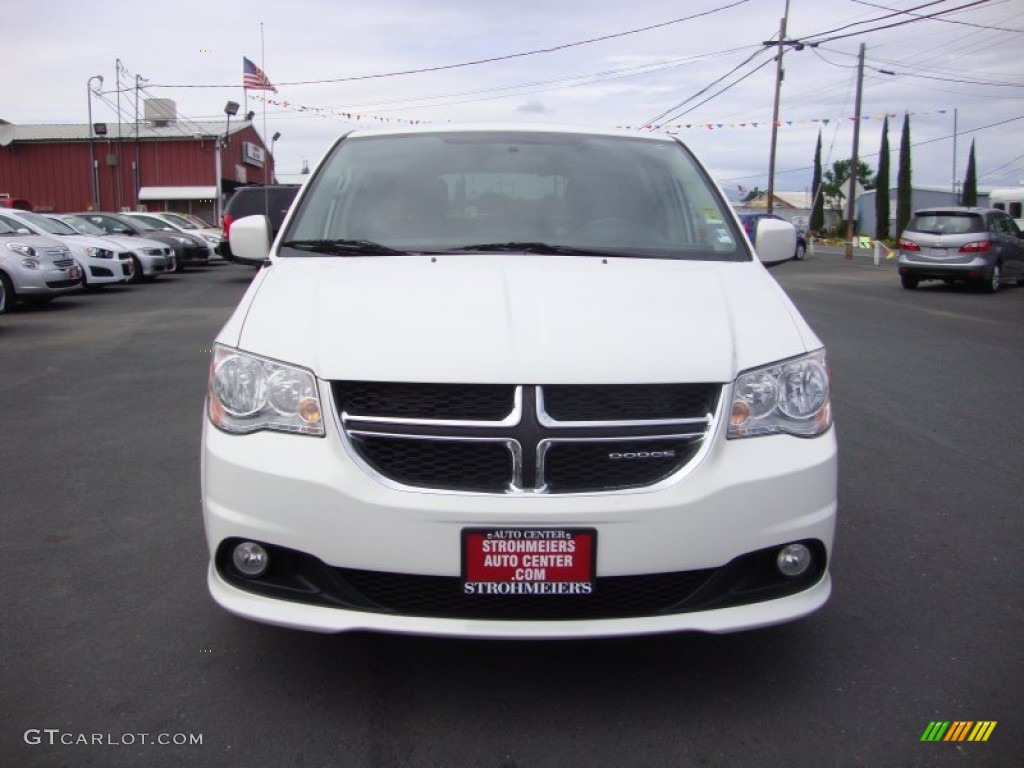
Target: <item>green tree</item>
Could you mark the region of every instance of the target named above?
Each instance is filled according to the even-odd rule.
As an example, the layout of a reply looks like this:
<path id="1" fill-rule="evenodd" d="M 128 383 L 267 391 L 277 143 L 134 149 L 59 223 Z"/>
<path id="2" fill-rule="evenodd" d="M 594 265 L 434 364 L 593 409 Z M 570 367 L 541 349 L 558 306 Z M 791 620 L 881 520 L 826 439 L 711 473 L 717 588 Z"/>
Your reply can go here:
<path id="1" fill-rule="evenodd" d="M 888 117 L 886 116 L 883 122 L 878 168 L 875 181 L 876 195 L 876 226 L 875 239 L 880 241 L 886 239 L 890 236 L 889 229 L 890 207 L 889 195 L 890 153 L 888 139 Z"/>
<path id="2" fill-rule="evenodd" d="M 972 207 L 977 205 L 977 181 L 975 155 L 975 145 L 973 139 L 972 141 L 967 168 L 963 186 L 962 201 L 962 205 Z"/>
<path id="3" fill-rule="evenodd" d="M 822 177 L 821 154 L 822 142 L 821 131 L 819 131 L 814 159 L 814 165 L 812 185 L 812 193 L 813 199 L 809 227 L 812 232 L 820 232 L 824 227 L 824 196 L 822 188 Z"/>
<path id="4" fill-rule="evenodd" d="M 849 186 L 851 159 L 846 159 L 833 162 L 832 168 L 824 171 L 822 185 L 824 198 L 831 210 L 835 212 L 842 218 L 844 214 L 846 196 Z M 865 161 L 858 161 L 857 172 L 857 180 L 865 190 L 874 189 L 875 181 L 871 170 Z"/>
<path id="5" fill-rule="evenodd" d="M 897 185 L 897 224 L 896 231 L 898 237 L 905 230 L 912 214 L 912 192 L 910 134 L 909 113 L 906 113 L 903 125 L 900 146 Z"/>
<path id="6" fill-rule="evenodd" d="M 741 203 L 746 203 L 750 202 L 755 201 L 764 194 L 756 185 L 741 199 Z"/>

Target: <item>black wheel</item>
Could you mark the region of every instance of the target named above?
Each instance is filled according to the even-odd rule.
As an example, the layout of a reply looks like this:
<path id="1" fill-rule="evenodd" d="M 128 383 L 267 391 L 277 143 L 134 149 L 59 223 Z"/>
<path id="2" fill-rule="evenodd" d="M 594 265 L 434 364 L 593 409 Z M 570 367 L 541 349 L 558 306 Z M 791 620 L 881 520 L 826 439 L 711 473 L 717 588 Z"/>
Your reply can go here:
<path id="1" fill-rule="evenodd" d="M 796 246 L 794 257 L 795 260 L 803 260 L 805 256 L 806 251 L 806 247 L 805 243 L 798 242 Z"/>
<path id="2" fill-rule="evenodd" d="M 908 275 L 901 275 L 901 284 L 904 289 L 910 290 L 917 289 L 919 282 L 918 278 L 913 277 Z"/>
<path id="3" fill-rule="evenodd" d="M 12 282 L 4 273 L 0 272 L 0 314 L 7 312 L 12 311 L 15 303 L 15 294 Z"/>
<path id="4" fill-rule="evenodd" d="M 132 275 L 130 279 L 130 283 L 141 283 L 145 278 L 140 260 L 135 256 L 131 256 L 133 268 Z"/>
<path id="5" fill-rule="evenodd" d="M 990 277 L 982 286 L 983 293 L 992 294 L 999 290 L 1001 279 L 1001 265 L 997 263 L 992 267 L 992 271 Z"/>
<path id="6" fill-rule="evenodd" d="M 179 258 L 176 258 L 174 272 L 177 273 L 181 273 L 185 271 L 185 265 L 183 259 Z"/>

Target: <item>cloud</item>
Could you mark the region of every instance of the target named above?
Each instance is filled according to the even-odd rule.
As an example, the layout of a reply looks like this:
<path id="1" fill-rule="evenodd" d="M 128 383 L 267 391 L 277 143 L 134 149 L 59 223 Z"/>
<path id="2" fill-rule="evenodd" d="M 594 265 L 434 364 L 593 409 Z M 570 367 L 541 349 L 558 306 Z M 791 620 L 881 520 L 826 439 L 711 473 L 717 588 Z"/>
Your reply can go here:
<path id="1" fill-rule="evenodd" d="M 534 101 L 525 102 L 516 108 L 516 112 L 539 114 L 547 114 L 551 112 L 542 102 L 534 100 Z"/>

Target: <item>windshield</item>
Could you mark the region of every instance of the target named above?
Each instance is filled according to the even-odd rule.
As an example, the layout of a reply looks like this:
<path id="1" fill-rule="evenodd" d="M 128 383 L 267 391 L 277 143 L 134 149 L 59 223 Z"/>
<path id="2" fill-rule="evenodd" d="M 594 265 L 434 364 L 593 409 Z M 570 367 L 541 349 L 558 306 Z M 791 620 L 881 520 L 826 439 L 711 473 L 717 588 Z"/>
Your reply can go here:
<path id="1" fill-rule="evenodd" d="M 282 256 L 353 254 L 522 251 L 716 260 L 750 260 L 749 254 L 713 185 L 682 145 L 668 141 L 558 133 L 481 131 L 357 137 L 341 141 L 316 177 L 282 240 Z"/>
<path id="2" fill-rule="evenodd" d="M 169 213 L 162 214 L 162 218 L 183 229 L 193 230 L 198 228 L 194 223 L 182 217 Z"/>
<path id="3" fill-rule="evenodd" d="M 83 234 L 102 236 L 107 234 L 106 231 L 85 219 L 81 217 L 73 216 L 66 216 L 61 220 L 65 223 L 69 225 L 77 232 Z"/>
<path id="4" fill-rule="evenodd" d="M 49 234 L 59 235 L 61 236 L 78 234 L 74 229 L 63 222 L 55 220 L 45 216 L 30 212 L 23 212 L 19 215 L 27 222 Z"/>
<path id="5" fill-rule="evenodd" d="M 134 214 L 131 218 L 132 218 L 148 228 L 160 230 L 173 230 L 174 228 L 167 222 L 155 217 Z"/>
<path id="6" fill-rule="evenodd" d="M 906 228 L 911 231 L 936 235 L 948 235 L 973 233 L 986 231 L 981 215 L 969 213 L 940 212 L 942 213 L 925 213 L 915 214 Z"/>

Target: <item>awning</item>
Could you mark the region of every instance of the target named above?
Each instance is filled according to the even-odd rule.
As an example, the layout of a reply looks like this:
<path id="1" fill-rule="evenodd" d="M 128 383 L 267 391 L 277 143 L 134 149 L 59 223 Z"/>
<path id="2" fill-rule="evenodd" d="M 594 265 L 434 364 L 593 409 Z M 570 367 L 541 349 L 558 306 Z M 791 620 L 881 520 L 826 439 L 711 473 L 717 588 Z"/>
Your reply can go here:
<path id="1" fill-rule="evenodd" d="M 152 200 L 156 201 L 171 200 L 205 200 L 212 201 L 216 196 L 216 186 L 162 186 L 160 187 L 141 187 L 139 193 L 139 201 Z"/>

